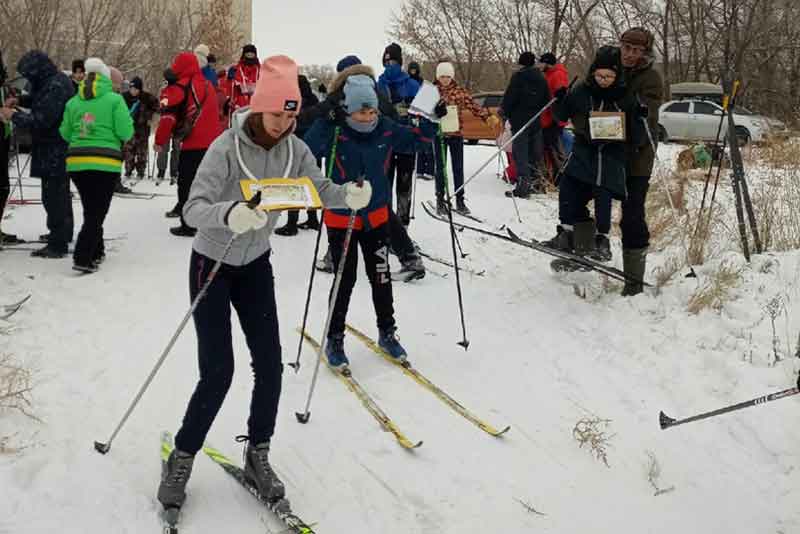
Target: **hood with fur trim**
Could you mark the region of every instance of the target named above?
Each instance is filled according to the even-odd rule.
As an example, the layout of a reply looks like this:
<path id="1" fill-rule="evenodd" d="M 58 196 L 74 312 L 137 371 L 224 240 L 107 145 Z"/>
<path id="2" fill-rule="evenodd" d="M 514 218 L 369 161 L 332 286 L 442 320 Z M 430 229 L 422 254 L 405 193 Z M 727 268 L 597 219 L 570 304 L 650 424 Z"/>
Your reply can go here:
<path id="1" fill-rule="evenodd" d="M 362 64 L 358 64 L 349 67 L 340 72 L 329 86 L 328 91 L 330 93 L 334 93 L 343 89 L 346 82 L 349 77 L 355 75 L 366 75 L 375 80 L 375 75 L 374 70 L 370 66 Z"/>

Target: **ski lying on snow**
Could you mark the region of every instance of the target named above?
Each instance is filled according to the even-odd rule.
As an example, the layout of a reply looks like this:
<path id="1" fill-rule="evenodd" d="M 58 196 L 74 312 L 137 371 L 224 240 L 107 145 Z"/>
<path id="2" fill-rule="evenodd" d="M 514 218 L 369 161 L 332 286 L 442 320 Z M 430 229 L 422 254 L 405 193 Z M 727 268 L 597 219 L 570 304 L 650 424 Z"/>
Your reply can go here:
<path id="1" fill-rule="evenodd" d="M 212 461 L 218 465 L 229 475 L 241 485 L 272 513 L 287 527 L 286 531 L 298 534 L 314 534 L 312 527 L 299 518 L 292 510 L 290 502 L 285 498 L 270 500 L 261 494 L 258 489 L 245 475 L 245 471 L 233 462 L 217 449 L 205 444 L 203 451 Z"/>
<path id="2" fill-rule="evenodd" d="M 156 197 L 156 193 L 138 193 L 133 192 L 129 193 L 114 193 L 114 197 L 133 199 L 151 200 Z"/>
<path id="3" fill-rule="evenodd" d="M 439 264 L 444 265 L 453 269 L 454 265 L 451 261 L 443 259 L 422 251 L 418 251 L 420 255 L 434 262 Z M 477 271 L 460 265 L 459 270 L 470 274 L 476 276 L 484 276 L 486 271 L 485 270 Z"/>
<path id="4" fill-rule="evenodd" d="M 162 507 L 160 517 L 162 524 L 162 534 L 178 534 L 178 523 L 180 518 L 181 507 Z M 160 451 L 162 467 L 162 480 L 165 476 L 168 469 L 167 465 L 168 459 L 174 447 L 174 440 L 172 434 L 168 431 L 163 431 L 161 435 L 161 442 Z"/>
<path id="5" fill-rule="evenodd" d="M 417 448 L 422 445 L 422 441 L 415 443 L 405 436 L 402 432 L 392 420 L 354 378 L 349 368 L 340 371 L 329 366 L 324 355 L 321 356 L 323 361 L 334 374 L 338 376 L 359 399 L 367 410 L 378 422 L 384 431 L 392 433 L 398 442 L 403 448 L 411 450 Z M 320 348 L 320 344 L 309 334 L 298 329 L 305 340 L 312 347 L 315 352 L 319 352 Z"/>
<path id="6" fill-rule="evenodd" d="M 9 318 L 17 312 L 32 296 L 29 294 L 18 302 L 6 305 L 0 306 L 0 320 L 4 320 Z"/>
<path id="7" fill-rule="evenodd" d="M 495 437 L 500 437 L 510 430 L 510 426 L 506 426 L 503 430 L 499 430 L 479 418 L 468 410 L 461 404 L 419 372 L 408 360 L 402 362 L 395 359 L 388 354 L 372 339 L 362 332 L 347 323 L 346 329 L 376 354 L 401 369 L 403 373 L 415 380 L 417 383 L 429 391 L 460 415 L 472 423 L 485 432 Z"/>
<path id="8" fill-rule="evenodd" d="M 458 216 L 463 217 L 478 223 L 483 224 L 485 223 L 485 221 L 471 214 L 465 214 L 456 210 L 452 210 L 453 214 Z"/>
<path id="9" fill-rule="evenodd" d="M 521 238 L 511 230 L 506 228 L 508 235 L 502 234 L 453 221 L 453 225 L 458 228 L 462 228 L 490 236 L 538 251 L 542 252 L 557 258 L 573 261 L 575 263 L 620 281 L 629 281 L 637 283 L 641 283 L 646 286 L 651 285 L 633 277 L 614 267 L 568 252 L 547 247 L 534 240 L 528 241 Z M 427 203 L 423 203 L 423 209 L 433 218 L 441 222 L 449 224 L 448 220 L 435 214 L 432 207 Z"/>

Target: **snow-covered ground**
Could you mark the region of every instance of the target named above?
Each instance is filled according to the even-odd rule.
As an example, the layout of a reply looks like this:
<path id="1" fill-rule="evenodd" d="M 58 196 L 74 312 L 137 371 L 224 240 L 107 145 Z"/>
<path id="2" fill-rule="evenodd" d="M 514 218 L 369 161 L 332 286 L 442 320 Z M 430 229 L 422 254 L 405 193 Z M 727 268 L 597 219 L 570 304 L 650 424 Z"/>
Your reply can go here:
<path id="1" fill-rule="evenodd" d="M 425 444 L 411 453 L 400 448 L 335 377 L 322 369 L 309 425 L 298 425 L 293 412 L 303 409 L 314 358 L 306 346 L 299 375 L 287 367 L 272 458 L 297 512 L 321 533 L 472 533 L 525 532 L 793 534 L 800 531 L 800 398 L 796 397 L 665 431 L 658 429 L 658 411 L 680 418 L 793 386 L 798 360 L 792 357 L 798 334 L 798 252 L 756 257 L 720 311 L 686 312 L 688 299 L 719 261 L 698 268 L 699 280 L 677 277 L 658 294 L 620 299 L 618 289 L 591 272 L 568 280 L 549 271 L 549 256 L 467 232 L 460 235 L 469 266 L 487 275 L 462 277 L 470 349 L 466 352 L 455 343 L 461 339 L 454 275 L 394 286 L 399 333 L 416 366 L 466 406 L 498 427 L 513 426 L 504 438 L 490 438 L 351 337 L 345 341 L 355 375 L 408 436 Z M 20 250 L 0 251 L 0 305 L 32 293 L 32 300 L 7 322 L 0 322 L 0 352 L 9 353 L 35 371 L 33 411 L 41 423 L 12 412 L 0 413 L 0 437 L 8 434 L 21 453 L 0 455 L 0 533 L 157 532 L 158 437 L 162 429 L 176 431 L 197 376 L 195 333 L 190 323 L 140 405 L 105 457 L 93 451 L 93 440 L 106 440 L 188 308 L 187 271 L 191 241 L 170 236 L 164 214 L 175 198 L 157 197 L 152 200 L 114 199 L 105 234 L 125 238 L 107 243 L 108 258 L 98 274 L 78 277 L 68 260 L 37 260 Z M 197 458 L 181 530 L 188 533 L 279 533 L 281 526 L 206 457 Z M 273 237 L 275 274 L 285 362 L 294 361 L 314 241 L 312 231 L 292 238 Z M 520 224 L 492 165 L 468 187 L 468 202 L 490 229 L 506 224 L 525 236 L 550 237 L 557 221 L 555 196 L 518 202 L 524 223 Z M 247 349 L 238 327 L 233 330 L 238 366 L 234 384 L 208 439 L 234 459 L 241 451 L 231 438 L 245 431 L 251 384 Z M 577 443 L 572 432 L 578 420 L 596 418 L 609 420 L 608 468 Z M 411 235 L 426 251 L 447 257 L 451 248 L 447 228 L 417 209 Z M 46 231 L 41 205 L 14 207 L 2 228 L 30 239 Z M 348 320 L 374 336 L 374 317 L 366 277 L 360 272 Z M 311 331 L 320 336 L 331 277 L 319 274 L 312 300 Z M 765 305 L 780 294 L 784 312 L 775 320 L 782 361 L 773 366 L 772 324 Z M 467 175 L 492 154 L 489 147 L 466 147 Z M 661 469 L 655 486 L 672 490 L 658 495 L 648 479 L 652 457 Z M 420 181 L 417 201 L 433 198 L 433 183 Z M 660 150 L 665 163 L 673 160 L 678 149 L 668 144 Z M 137 189 L 174 193 L 174 188 L 143 183 Z M 730 253 L 723 258 L 743 266 L 740 254 Z M 653 254 L 651 266 L 663 262 L 666 253 Z M 585 289 L 586 298 L 577 297 L 572 282 Z M 26 196 L 39 196 L 36 188 L 25 188 Z M 615 265 L 622 263 L 615 243 Z"/>

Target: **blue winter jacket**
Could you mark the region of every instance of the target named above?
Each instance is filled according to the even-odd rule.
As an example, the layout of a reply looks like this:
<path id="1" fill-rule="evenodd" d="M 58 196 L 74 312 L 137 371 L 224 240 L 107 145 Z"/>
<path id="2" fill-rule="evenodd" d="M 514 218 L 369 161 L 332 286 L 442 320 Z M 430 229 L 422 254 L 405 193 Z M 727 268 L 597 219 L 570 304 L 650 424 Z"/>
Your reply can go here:
<path id="1" fill-rule="evenodd" d="M 362 177 L 370 182 L 372 187 L 372 195 L 370 203 L 366 208 L 358 211 L 354 229 L 359 230 L 376 228 L 388 221 L 391 189 L 387 175 L 393 152 L 411 153 L 418 152 L 430 152 L 435 132 L 435 126 L 427 120 L 421 120 L 418 127 L 401 125 L 385 117 L 381 116 L 375 130 L 367 134 L 357 132 L 346 125 L 340 126 L 331 178 L 334 183 L 341 184 L 357 180 Z M 326 119 L 317 119 L 303 139 L 316 158 L 328 158 L 331 153 L 337 124 Z M 350 216 L 347 210 L 326 210 L 324 221 L 330 228 L 346 228 Z"/>
<path id="2" fill-rule="evenodd" d="M 379 78 L 377 84 L 378 91 L 386 95 L 397 110 L 401 122 L 406 123 L 408 119 L 407 110 L 420 88 L 420 84 L 403 71 L 400 65 L 396 64 L 392 64 L 387 66 Z"/>
<path id="3" fill-rule="evenodd" d="M 207 65 L 201 69 L 203 76 L 210 82 L 211 82 L 214 87 L 218 87 L 219 83 L 217 73 L 215 69 L 209 65 Z"/>

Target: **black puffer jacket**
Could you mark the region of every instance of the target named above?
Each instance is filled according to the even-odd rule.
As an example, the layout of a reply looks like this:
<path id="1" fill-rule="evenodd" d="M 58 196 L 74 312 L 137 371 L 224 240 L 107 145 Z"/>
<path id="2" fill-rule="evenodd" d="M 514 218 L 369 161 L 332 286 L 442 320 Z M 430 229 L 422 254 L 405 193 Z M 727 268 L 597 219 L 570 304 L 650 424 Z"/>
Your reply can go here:
<path id="1" fill-rule="evenodd" d="M 546 80 L 540 71 L 535 67 L 523 67 L 517 72 L 513 74 L 504 95 L 501 105 L 503 116 L 510 121 L 514 130 L 520 129 L 548 103 L 551 98 L 549 87 Z M 540 118 L 530 127 L 536 129 L 540 128 Z"/>
<path id="2" fill-rule="evenodd" d="M 314 116 L 314 108 L 320 105 L 319 99 L 313 92 L 311 85 L 306 76 L 301 75 L 297 78 L 302 100 L 301 105 L 301 113 L 298 117 L 295 135 L 301 139 L 303 138 L 306 132 L 310 129 L 313 124 L 313 120 L 309 121 L 308 118 Z"/>
<path id="3" fill-rule="evenodd" d="M 23 55 L 17 66 L 17 71 L 31 83 L 31 94 L 19 104 L 30 109 L 30 113 L 16 112 L 11 119 L 16 127 L 30 129 L 32 136 L 32 152 L 31 175 L 39 177 L 48 177 L 66 175 L 65 161 L 67 144 L 58 132 L 63 116 L 66 103 L 73 95 L 73 88 L 70 79 L 62 73 L 43 51 L 33 50 Z"/>
<path id="4" fill-rule="evenodd" d="M 602 88 L 596 83 L 594 75 L 597 66 L 593 63 L 585 80 L 575 86 L 564 99 L 554 104 L 554 114 L 561 120 L 571 120 L 575 137 L 572 152 L 563 171 L 567 175 L 580 181 L 607 189 L 614 198 L 621 200 L 627 198 L 626 183 L 626 166 L 629 146 L 640 144 L 645 135 L 645 131 L 641 122 L 638 102 L 635 95 L 627 95 L 621 62 L 618 67 L 619 74 L 614 84 L 607 88 Z M 626 142 L 614 142 L 592 141 L 590 134 L 589 119 L 592 111 L 625 112 Z M 610 52 L 612 47 L 602 47 L 598 54 L 605 51 Z"/>

